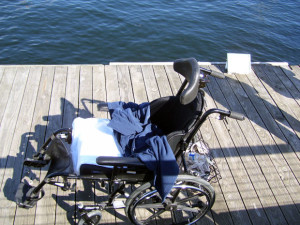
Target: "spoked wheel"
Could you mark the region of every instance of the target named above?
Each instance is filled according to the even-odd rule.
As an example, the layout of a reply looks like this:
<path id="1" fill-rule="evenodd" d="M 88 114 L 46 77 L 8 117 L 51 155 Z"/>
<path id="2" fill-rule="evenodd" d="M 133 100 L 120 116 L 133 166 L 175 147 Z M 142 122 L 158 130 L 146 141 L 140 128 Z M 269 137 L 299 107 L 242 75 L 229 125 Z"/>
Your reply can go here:
<path id="1" fill-rule="evenodd" d="M 200 178 L 188 175 L 179 175 L 175 184 L 163 203 L 158 191 L 152 187 L 150 183 L 145 183 L 133 192 L 126 203 L 126 213 L 130 220 L 135 224 L 154 224 L 167 217 L 167 223 L 172 224 L 192 224 L 202 218 L 213 205 L 215 200 L 215 194 L 211 185 Z"/>
<path id="2" fill-rule="evenodd" d="M 78 225 L 95 225 L 99 224 L 102 216 L 101 212 L 97 210 L 92 210 L 94 211 L 91 211 L 84 216 L 79 220 Z"/>

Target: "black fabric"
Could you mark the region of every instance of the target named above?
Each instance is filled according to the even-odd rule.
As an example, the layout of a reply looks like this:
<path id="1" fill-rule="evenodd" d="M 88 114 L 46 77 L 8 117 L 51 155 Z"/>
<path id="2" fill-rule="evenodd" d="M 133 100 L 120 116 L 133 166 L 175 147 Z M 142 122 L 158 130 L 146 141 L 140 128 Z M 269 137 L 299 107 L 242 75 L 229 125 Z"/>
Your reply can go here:
<path id="1" fill-rule="evenodd" d="M 63 143 L 59 138 L 55 137 L 51 142 L 46 152 L 47 155 L 50 156 L 51 160 L 50 166 L 47 175 L 47 177 L 52 177 L 54 174 L 65 171 L 65 170 L 69 170 L 71 166 L 71 156 Z"/>
<path id="2" fill-rule="evenodd" d="M 161 98 L 155 100 L 150 103 L 151 113 L 150 119 L 152 123 L 158 126 L 163 132 L 166 135 L 176 131 L 183 131 L 187 132 L 192 126 L 195 122 L 197 118 L 201 115 L 202 107 L 203 101 L 202 103 L 202 98 L 201 93 L 198 93 L 197 97 L 190 103 L 186 105 L 182 105 L 180 102 L 179 97 L 175 96 Z"/>

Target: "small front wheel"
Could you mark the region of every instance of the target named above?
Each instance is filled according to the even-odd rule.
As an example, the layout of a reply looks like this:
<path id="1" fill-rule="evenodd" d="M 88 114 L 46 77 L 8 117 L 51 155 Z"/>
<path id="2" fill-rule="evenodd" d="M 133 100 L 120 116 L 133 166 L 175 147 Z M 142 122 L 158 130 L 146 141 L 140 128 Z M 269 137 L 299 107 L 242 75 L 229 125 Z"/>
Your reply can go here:
<path id="1" fill-rule="evenodd" d="M 82 216 L 78 223 L 78 225 L 95 225 L 99 224 L 102 216 L 101 212 L 98 210 L 94 210 Z"/>

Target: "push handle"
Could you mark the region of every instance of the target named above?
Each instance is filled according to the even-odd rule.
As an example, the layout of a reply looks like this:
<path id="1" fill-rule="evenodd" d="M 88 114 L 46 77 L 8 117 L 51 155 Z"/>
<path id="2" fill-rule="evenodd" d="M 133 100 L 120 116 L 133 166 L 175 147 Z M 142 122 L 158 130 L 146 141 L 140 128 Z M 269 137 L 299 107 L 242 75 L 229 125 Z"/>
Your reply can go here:
<path id="1" fill-rule="evenodd" d="M 200 66 L 200 70 L 203 74 L 204 73 L 208 75 L 214 76 L 214 77 L 222 79 L 226 77 L 225 76 L 223 73 L 215 71 L 201 67 Z"/>
<path id="2" fill-rule="evenodd" d="M 236 112 L 232 112 L 231 110 L 229 117 L 234 119 L 241 120 L 241 121 L 245 119 L 245 116 L 242 114 Z"/>
<path id="3" fill-rule="evenodd" d="M 211 71 L 211 74 L 209 75 L 216 77 L 217 78 L 224 79 L 225 77 L 225 75 L 223 73 L 215 71 Z"/>

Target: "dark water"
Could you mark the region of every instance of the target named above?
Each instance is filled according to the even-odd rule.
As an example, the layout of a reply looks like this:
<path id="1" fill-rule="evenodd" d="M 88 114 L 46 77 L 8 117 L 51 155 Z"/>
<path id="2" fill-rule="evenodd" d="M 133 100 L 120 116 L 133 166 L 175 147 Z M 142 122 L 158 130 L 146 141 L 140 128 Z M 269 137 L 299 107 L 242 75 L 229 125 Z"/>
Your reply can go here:
<path id="1" fill-rule="evenodd" d="M 105 63 L 115 61 L 172 61 L 177 58 L 184 57 L 194 57 L 201 61 L 226 61 L 226 52 L 251 53 L 253 61 L 285 61 L 298 65 L 300 61 L 300 2 L 296 0 L 213 0 L 207 1 L 185 0 L 109 0 L 25 0 L 21 1 L 13 0 L 0 0 L 0 64 L 58 64 Z"/>

